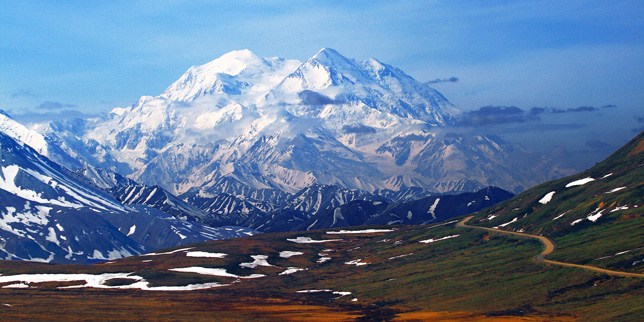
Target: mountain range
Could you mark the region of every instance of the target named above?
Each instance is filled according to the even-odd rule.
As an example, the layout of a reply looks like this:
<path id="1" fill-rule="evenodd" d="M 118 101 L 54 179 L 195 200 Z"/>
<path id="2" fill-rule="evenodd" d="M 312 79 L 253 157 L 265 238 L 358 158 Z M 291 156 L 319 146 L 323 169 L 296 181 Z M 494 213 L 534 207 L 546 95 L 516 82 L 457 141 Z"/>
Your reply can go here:
<path id="1" fill-rule="evenodd" d="M 51 161 L 26 144 L 5 134 L 6 129 L 1 129 L 0 134 L 0 220 L 0 253 L 3 259 L 64 263 L 69 262 L 83 263 L 92 261 L 113 259 L 141 254 L 162 248 L 208 240 L 252 235 L 255 231 L 242 227 L 230 227 L 214 228 L 183 220 L 156 209 L 143 206 L 126 206 L 106 191 L 99 188 L 86 179 Z"/>
<path id="2" fill-rule="evenodd" d="M 281 232 L 351 226 L 380 223 L 385 224 L 426 224 L 468 213 L 474 212 L 512 197 L 512 194 L 500 188 L 488 187 L 477 192 L 434 196 L 411 200 L 394 200 L 357 189 L 347 189 L 334 185 L 315 185 L 302 189 L 293 195 L 277 190 L 264 189 L 260 191 L 235 190 L 244 186 L 235 184 L 229 180 L 218 185 L 219 189 L 227 192 L 207 193 L 202 190 L 191 190 L 176 197 L 161 187 L 142 185 L 106 170 L 84 167 L 76 172 L 103 188 L 122 203 L 130 205 L 140 205 L 157 209 L 177 218 L 217 227 L 229 225 L 243 226 L 263 232 Z M 342 220 L 325 220 L 332 213 L 334 218 L 342 216 Z"/>
<path id="3" fill-rule="evenodd" d="M 114 109 L 108 118 L 78 119 L 23 126 L 4 113 L 0 113 L 0 131 L 6 135 L 4 144 L 57 171 L 57 177 L 85 189 L 91 197 L 109 200 L 117 209 L 97 212 L 104 222 L 95 229 L 117 230 L 111 242 L 83 242 L 73 247 L 102 244 L 101 254 L 117 249 L 125 250 L 113 256 L 92 256 L 93 250 L 79 249 L 75 258 L 73 249 L 47 239 L 51 227 L 44 223 L 32 233 L 44 238 L 17 234 L 33 245 L 28 250 L 11 252 L 19 243 L 6 249 L 8 258 L 35 259 L 59 262 L 67 260 L 81 261 L 138 254 L 158 248 L 198 241 L 204 238 L 221 238 L 253 233 L 252 229 L 267 232 L 315 229 L 377 223 L 424 224 L 478 210 L 511 197 L 509 193 L 488 187 L 495 184 L 516 191 L 564 172 L 544 159 L 532 160 L 524 151 L 494 136 L 462 137 L 448 131 L 457 124 L 460 111 L 438 92 L 394 67 L 375 60 L 357 61 L 346 58 L 333 49 L 325 48 L 304 62 L 279 58 L 262 58 L 247 50 L 231 52 L 207 64 L 192 67 L 157 97 L 144 96 L 133 106 Z M 13 177 L 12 169 L 3 178 L 7 184 L 2 209 L 9 217 L 17 208 L 26 213 L 35 211 L 20 193 L 24 189 L 50 198 L 36 201 L 68 200 L 67 190 L 51 190 L 45 185 L 32 186 Z M 74 215 L 88 205 L 55 210 L 57 214 Z M 7 169 L 44 168 L 40 165 L 7 164 Z M 228 225 L 248 227 L 229 230 L 211 229 Z M 171 234 L 178 226 L 185 227 L 186 232 Z M 54 165 L 49 159 L 73 171 Z M 97 217 L 92 213 L 82 219 Z"/>
<path id="4" fill-rule="evenodd" d="M 75 159 L 55 144 L 54 136 L 44 136 L 19 124 L 3 113 L 0 122 L 0 133 L 2 137 L 3 158 L 0 167 L 0 187 L 2 198 L 0 203 L 1 251 L 6 254 L 5 258 L 58 263 L 74 262 L 79 263 L 133 256 L 161 248 L 208 240 L 253 235 L 256 231 L 273 232 L 315 229 L 366 224 L 389 218 L 387 223 L 409 224 L 434 222 L 468 212 L 477 211 L 485 206 L 508 199 L 512 195 L 500 189 L 489 188 L 474 195 L 468 193 L 442 197 L 443 201 L 437 209 L 438 199 L 434 197 L 414 201 L 405 190 L 387 195 L 403 201 L 398 201 L 356 189 L 348 189 L 335 185 L 312 185 L 292 194 L 273 188 L 254 189 L 229 178 L 222 178 L 214 189 L 194 188 L 177 197 L 159 185 L 147 186 L 113 172 L 87 165 L 73 172 L 48 159 L 45 155 L 64 160 L 73 165 Z M 378 209 L 378 213 L 364 214 L 364 209 Z M 396 220 L 402 212 L 407 216 L 407 220 Z M 377 208 L 363 206 L 359 203 L 370 203 Z M 333 210 L 332 220 L 328 219 L 329 209 Z M 428 193 L 416 188 L 415 193 Z"/>
<path id="5" fill-rule="evenodd" d="M 107 118 L 51 122 L 34 127 L 50 142 L 54 142 L 67 154 L 85 165 L 109 170 L 148 186 L 158 185 L 176 196 L 197 189 L 206 192 L 216 190 L 222 182 L 234 182 L 245 191 L 280 191 L 293 194 L 311 185 L 335 185 L 347 189 L 358 189 L 371 193 L 419 193 L 414 199 L 437 193 L 473 192 L 489 186 L 497 186 L 516 193 L 543 181 L 569 174 L 570 170 L 558 168 L 555 160 L 535 157 L 496 136 L 461 136 L 455 129 L 462 112 L 437 91 L 417 81 L 399 69 L 374 59 L 358 61 L 344 57 L 334 49 L 324 48 L 304 62 L 276 57 L 262 58 L 247 50 L 233 51 L 203 65 L 193 66 L 158 96 L 143 96 L 136 104 L 123 108 L 115 108 Z"/>

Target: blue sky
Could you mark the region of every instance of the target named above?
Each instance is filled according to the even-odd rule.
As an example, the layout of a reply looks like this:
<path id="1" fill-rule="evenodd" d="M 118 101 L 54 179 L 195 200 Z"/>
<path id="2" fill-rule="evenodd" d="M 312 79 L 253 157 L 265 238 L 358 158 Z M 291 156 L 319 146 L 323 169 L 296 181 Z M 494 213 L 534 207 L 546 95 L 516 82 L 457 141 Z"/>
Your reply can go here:
<path id="1" fill-rule="evenodd" d="M 596 111 L 543 116 L 534 128 L 544 139 L 518 131 L 522 124 L 491 125 L 478 131 L 499 132 L 537 146 L 550 137 L 561 139 L 561 128 L 570 125 L 566 142 L 570 146 L 585 144 L 591 138 L 616 146 L 623 143 L 644 127 L 644 70 L 644 1 L 634 1 L 278 1 L 135 1 L 0 1 L 0 108 L 16 115 L 29 110 L 41 113 L 72 109 L 87 113 L 105 112 L 116 106 L 130 105 L 143 95 L 157 95 L 191 66 L 205 63 L 233 50 L 247 48 L 264 57 L 276 56 L 305 60 L 324 47 L 331 47 L 348 57 L 358 59 L 373 57 L 400 68 L 420 81 L 457 77 L 457 82 L 439 82 L 432 85 L 462 110 L 476 110 L 484 106 L 514 106 L 526 111 L 536 106 L 563 110 L 586 106 L 598 107 Z M 558 131 L 552 130 L 554 123 L 560 124 Z M 617 108 L 601 108 L 610 104 Z"/>

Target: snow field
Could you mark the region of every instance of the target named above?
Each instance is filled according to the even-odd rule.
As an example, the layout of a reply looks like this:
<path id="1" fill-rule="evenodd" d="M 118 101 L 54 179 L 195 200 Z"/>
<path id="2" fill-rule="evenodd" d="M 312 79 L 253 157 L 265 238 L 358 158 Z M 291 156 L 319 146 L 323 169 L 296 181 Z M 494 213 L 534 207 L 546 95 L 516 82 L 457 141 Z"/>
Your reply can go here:
<path id="1" fill-rule="evenodd" d="M 227 254 L 223 253 L 212 253 L 200 251 L 188 251 L 190 252 L 186 252 L 186 256 L 189 257 L 208 258 L 223 258 L 227 256 Z"/>
<path id="2" fill-rule="evenodd" d="M 555 191 L 551 191 L 542 197 L 538 202 L 545 205 L 545 204 L 549 203 L 552 199 L 552 198 L 555 193 Z"/>
<path id="3" fill-rule="evenodd" d="M 571 187 L 584 185 L 587 183 L 594 181 L 596 179 L 589 177 L 585 177 L 587 178 L 580 179 L 569 183 L 564 187 L 568 188 Z"/>
<path id="4" fill-rule="evenodd" d="M 74 288 L 82 288 L 89 287 L 94 288 L 117 289 L 136 289 L 154 291 L 185 291 L 214 288 L 226 285 L 217 283 L 193 284 L 185 286 L 166 286 L 150 287 L 148 282 L 139 276 L 131 275 L 133 273 L 106 273 L 101 275 L 83 274 L 24 274 L 9 276 L 0 276 L 0 283 L 17 282 L 16 284 L 7 285 L 3 288 L 27 288 L 32 283 L 85 281 L 85 285 L 79 285 L 60 287 L 65 289 Z M 104 284 L 111 279 L 130 279 L 135 282 L 128 285 L 110 286 Z"/>

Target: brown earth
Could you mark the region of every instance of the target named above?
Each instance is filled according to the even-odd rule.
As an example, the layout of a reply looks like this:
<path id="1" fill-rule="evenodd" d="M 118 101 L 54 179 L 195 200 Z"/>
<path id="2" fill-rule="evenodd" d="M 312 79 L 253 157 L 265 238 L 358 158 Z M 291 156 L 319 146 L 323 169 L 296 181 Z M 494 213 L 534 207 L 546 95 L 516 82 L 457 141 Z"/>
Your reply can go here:
<path id="1" fill-rule="evenodd" d="M 368 307 L 321 305 L 295 301 L 290 299 L 243 297 L 227 296 L 206 291 L 174 292 L 96 290 L 92 289 L 70 290 L 12 290 L 0 289 L 0 321 L 56 321 L 62 319 L 66 321 L 300 321 L 322 321 L 326 322 L 355 321 L 456 321 L 479 322 L 574 321 L 572 317 L 558 316 L 524 316 L 520 317 L 506 316 L 491 316 L 474 312 L 445 312 L 419 311 L 405 312 L 404 308 L 382 312 Z"/>

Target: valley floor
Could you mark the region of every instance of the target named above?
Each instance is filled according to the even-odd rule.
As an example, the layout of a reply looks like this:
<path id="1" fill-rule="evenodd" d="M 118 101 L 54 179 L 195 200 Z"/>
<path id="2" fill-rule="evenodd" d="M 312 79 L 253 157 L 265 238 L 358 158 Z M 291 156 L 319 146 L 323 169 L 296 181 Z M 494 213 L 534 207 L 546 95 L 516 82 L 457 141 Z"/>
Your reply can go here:
<path id="1" fill-rule="evenodd" d="M 403 308 L 376 308 L 369 306 L 349 306 L 308 303 L 276 298 L 257 298 L 253 297 L 235 298 L 204 291 L 178 294 L 170 292 L 142 292 L 103 290 L 80 291 L 40 290 L 10 291 L 4 290 L 0 291 L 0 317 L 6 321 L 49 321 L 60 320 L 63 316 L 65 321 L 263 321 L 449 321 L 489 322 L 496 321 L 574 321 L 574 318 L 567 316 L 517 316 L 460 311 L 435 311 L 419 310 L 413 311 Z"/>
<path id="2" fill-rule="evenodd" d="M 113 321 L 465 321 L 639 321 L 643 319 L 644 278 L 614 276 L 572 268 L 534 262 L 534 258 L 543 248 L 542 244 L 530 238 L 519 238 L 467 227 L 457 227 L 457 220 L 431 226 L 376 227 L 372 229 L 334 232 L 318 231 L 259 235 L 248 238 L 208 242 L 168 251 L 91 265 L 51 265 L 0 260 L 0 272 L 5 278 L 22 274 L 98 274 L 127 272 L 145 279 L 151 287 L 212 283 L 227 285 L 203 290 L 169 292 L 132 289 L 106 289 L 83 287 L 85 281 L 23 282 L 17 289 L 15 280 L 0 284 L 0 321 L 90 320 Z M 120 278 L 104 282 L 104 286 L 133 285 L 140 281 Z M 200 274 L 207 271 L 226 272 L 217 276 Z M 186 271 L 177 271 L 178 267 L 193 268 Z M 301 268 L 285 275 L 287 269 Z M 264 275 L 260 278 L 247 278 L 252 275 Z"/>

